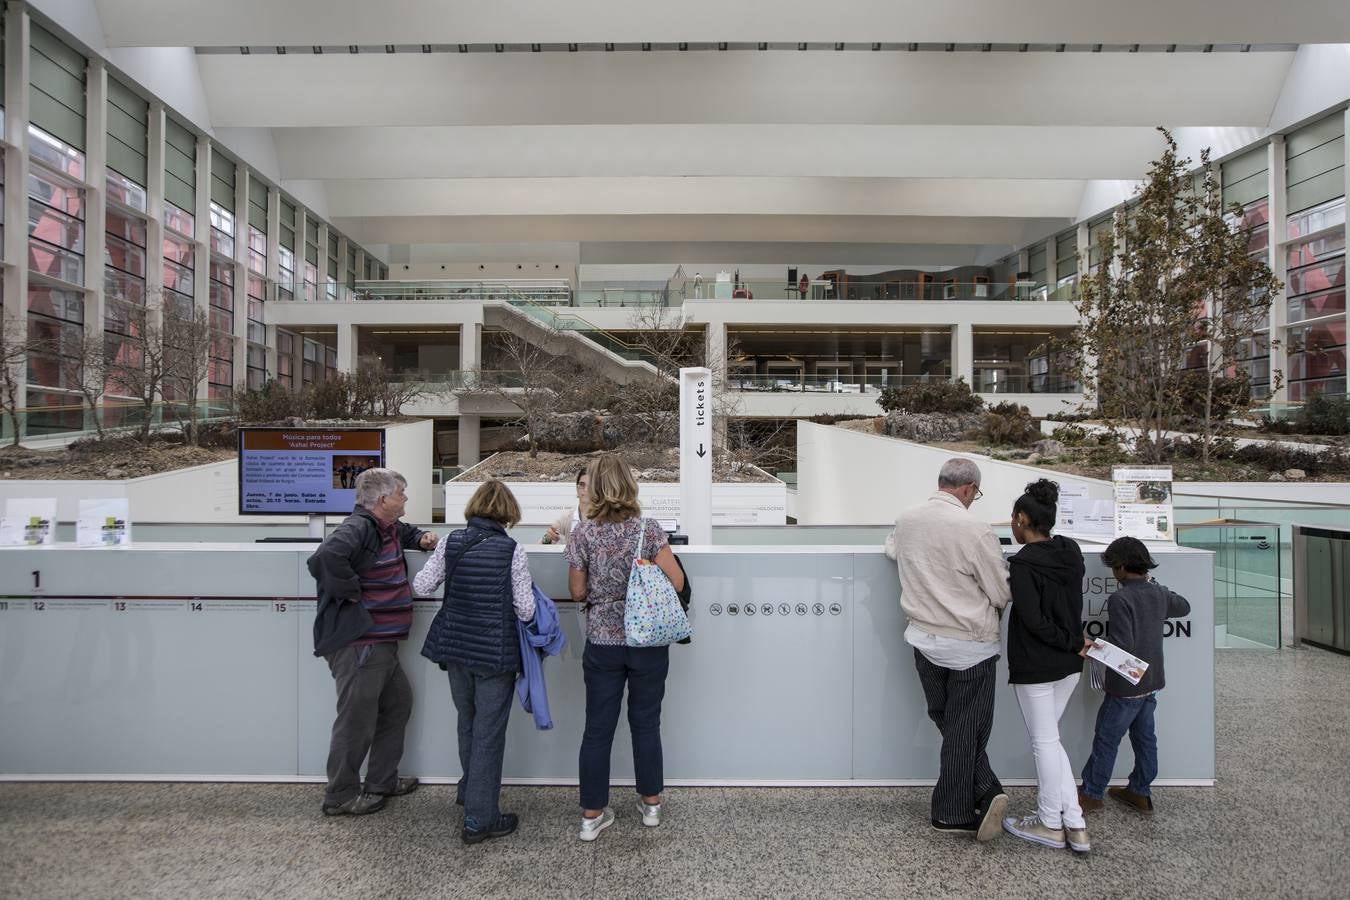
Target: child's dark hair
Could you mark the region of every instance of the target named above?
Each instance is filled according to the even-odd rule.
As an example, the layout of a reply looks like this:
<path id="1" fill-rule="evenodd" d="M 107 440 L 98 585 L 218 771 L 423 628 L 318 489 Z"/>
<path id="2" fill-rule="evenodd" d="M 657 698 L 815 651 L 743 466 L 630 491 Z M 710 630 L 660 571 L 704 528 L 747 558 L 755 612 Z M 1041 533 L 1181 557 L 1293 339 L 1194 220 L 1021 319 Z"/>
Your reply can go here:
<path id="1" fill-rule="evenodd" d="M 1025 515 L 1029 524 L 1037 533 L 1048 535 L 1053 528 L 1056 520 L 1057 503 L 1059 488 L 1058 483 L 1047 479 L 1040 479 L 1027 485 L 1024 493 L 1015 502 L 1013 509 L 1014 516 L 1020 513 Z"/>
<path id="2" fill-rule="evenodd" d="M 1143 542 L 1134 537 L 1121 537 L 1112 542 L 1101 555 L 1102 562 L 1109 568 L 1121 568 L 1130 573 L 1142 575 L 1157 567 L 1157 563 L 1152 558 Z"/>

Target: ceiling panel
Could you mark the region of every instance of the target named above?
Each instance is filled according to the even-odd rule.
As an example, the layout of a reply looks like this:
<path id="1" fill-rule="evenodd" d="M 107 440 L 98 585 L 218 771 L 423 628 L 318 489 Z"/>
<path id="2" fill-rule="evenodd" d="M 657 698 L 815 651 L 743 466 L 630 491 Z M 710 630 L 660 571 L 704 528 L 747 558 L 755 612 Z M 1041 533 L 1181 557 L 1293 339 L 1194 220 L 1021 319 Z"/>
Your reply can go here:
<path id="1" fill-rule="evenodd" d="M 197 57 L 214 127 L 341 127 L 386 125 L 767 124 L 800 123 L 805 127 L 845 124 L 1150 126 L 1163 122 L 1197 125 L 1265 125 L 1294 54 L 1272 52 L 1245 54 L 755 54 L 583 54 L 207 55 Z"/>
<path id="2" fill-rule="evenodd" d="M 742 214 L 696 215 L 650 214 L 646 215 L 579 216 L 534 215 L 520 216 L 376 216 L 365 218 L 338 218 L 333 221 L 343 232 L 365 244 L 398 244 L 573 241 L 588 242 L 795 242 L 1013 246 L 1030 233 L 1045 235 L 1070 225 L 1067 218 L 1038 219 L 986 217 L 847 216 L 758 215 Z"/>
<path id="3" fill-rule="evenodd" d="M 1106 179 L 1137 178 L 1163 149 L 1162 137 L 1152 127 L 910 126 L 679 125 L 593 126 L 432 126 L 278 129 L 273 133 L 283 177 L 316 179 L 643 176 L 782 176 Z"/>
<path id="4" fill-rule="evenodd" d="M 664 0 L 525 0 L 486 2 L 479 0 L 293 0 L 94 0 L 110 46 L 183 46 L 285 44 L 543 42 L 746 41 L 1174 43 L 1350 42 L 1350 4 L 1325 0 L 1225 0 L 1221 5 L 1209 0 L 1051 0 L 839 0 L 827 4 L 797 0 L 683 0 L 677 4 Z"/>

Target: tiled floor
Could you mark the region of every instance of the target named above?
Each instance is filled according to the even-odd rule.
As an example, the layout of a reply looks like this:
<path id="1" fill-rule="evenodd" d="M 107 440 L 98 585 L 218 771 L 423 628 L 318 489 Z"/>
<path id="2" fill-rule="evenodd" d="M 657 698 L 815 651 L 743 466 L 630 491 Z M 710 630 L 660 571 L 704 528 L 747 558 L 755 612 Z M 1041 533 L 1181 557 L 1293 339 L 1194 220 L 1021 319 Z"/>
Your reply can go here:
<path id="1" fill-rule="evenodd" d="M 1158 789 L 1158 815 L 1148 820 L 1113 803 L 1088 819 L 1094 851 L 1086 858 L 1001 837 L 987 845 L 930 831 L 927 789 L 673 789 L 668 795 L 668 820 L 658 829 L 643 829 L 622 788 L 615 795 L 619 820 L 592 845 L 575 838 L 575 788 L 507 787 L 504 807 L 522 814 L 522 829 L 510 838 L 467 849 L 459 842 L 459 821 L 448 786 L 428 786 L 366 819 L 326 819 L 319 814 L 317 786 L 160 784 L 0 784 L 0 897 L 627 897 L 862 896 L 989 897 L 1344 897 L 1350 867 L 1350 658 L 1304 648 L 1278 652 L 1226 651 L 1218 653 L 1218 787 Z M 1013 809 L 1030 810 L 1033 789 L 1014 788 Z"/>

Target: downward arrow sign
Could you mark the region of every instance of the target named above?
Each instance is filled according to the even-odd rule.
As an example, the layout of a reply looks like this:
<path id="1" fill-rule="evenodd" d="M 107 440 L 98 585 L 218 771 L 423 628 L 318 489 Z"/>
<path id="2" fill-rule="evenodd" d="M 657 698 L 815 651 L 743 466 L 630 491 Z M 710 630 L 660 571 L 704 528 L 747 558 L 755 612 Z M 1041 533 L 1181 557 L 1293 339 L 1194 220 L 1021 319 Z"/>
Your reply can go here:
<path id="1" fill-rule="evenodd" d="M 706 452 L 702 444 L 700 444 L 696 452 L 696 455 L 701 458 L 705 456 Z"/>

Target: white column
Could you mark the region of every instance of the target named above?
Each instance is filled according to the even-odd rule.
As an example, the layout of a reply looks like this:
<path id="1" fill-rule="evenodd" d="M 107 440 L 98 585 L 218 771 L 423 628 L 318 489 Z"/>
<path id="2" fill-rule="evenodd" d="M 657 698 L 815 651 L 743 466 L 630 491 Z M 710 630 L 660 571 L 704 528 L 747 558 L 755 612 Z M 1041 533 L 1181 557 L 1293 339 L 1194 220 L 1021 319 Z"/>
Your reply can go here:
<path id="1" fill-rule="evenodd" d="M 952 326 L 953 332 L 953 375 L 958 378 L 963 378 L 974 392 L 976 388 L 974 379 L 973 354 L 973 325 L 969 322 L 961 322 Z"/>
<path id="2" fill-rule="evenodd" d="M 4 150 L 5 178 L 4 214 L 5 224 L 3 257 L 8 263 L 4 268 L 3 334 L 7 340 L 23 340 L 27 335 L 28 285 L 27 249 L 28 193 L 28 155 L 26 151 L 29 119 L 29 55 L 30 21 L 23 3 L 9 3 L 4 11 L 5 21 L 5 140 L 8 145 Z M 20 360 L 13 365 L 10 375 L 18 380 L 17 405 L 21 411 L 26 407 L 26 365 Z M 0 431 L 7 430 L 11 422 L 0 423 Z M 20 434 L 26 430 L 21 412 Z"/>
<path id="3" fill-rule="evenodd" d="M 339 322 L 336 329 L 337 333 L 337 370 L 350 374 L 356 370 L 356 330 L 357 326 L 346 322 Z"/>
<path id="4" fill-rule="evenodd" d="M 326 289 L 328 278 L 327 269 L 328 257 L 327 248 L 329 228 L 324 220 L 320 219 L 316 221 L 318 225 L 317 242 L 317 299 L 326 300 L 328 296 Z"/>
<path id="5" fill-rule="evenodd" d="M 248 301 L 247 284 L 249 272 L 247 265 L 248 255 L 249 169 L 240 161 L 236 164 L 235 181 L 235 203 L 233 213 L 235 218 L 234 261 L 234 326 L 233 381 L 236 388 L 241 385 L 247 386 L 248 316 Z"/>
<path id="6" fill-rule="evenodd" d="M 101 58 L 88 59 L 86 76 L 85 251 L 85 295 L 84 323 L 86 338 L 91 341 L 101 341 L 103 337 L 105 314 L 104 277 L 106 237 L 106 190 L 107 76 L 105 64 Z M 102 409 L 86 411 L 86 415 L 102 416 Z M 86 422 L 86 429 L 93 426 L 94 422 Z"/>
<path id="7" fill-rule="evenodd" d="M 267 218 L 268 231 L 267 254 L 267 276 L 269 288 L 264 307 L 264 322 L 268 321 L 268 310 L 271 303 L 275 302 L 277 281 L 279 277 L 280 191 L 274 188 L 268 191 Z M 268 377 L 275 378 L 279 372 L 276 327 L 269 323 L 266 327 L 266 365 Z"/>
<path id="8" fill-rule="evenodd" d="M 481 417 L 477 415 L 460 415 L 458 419 L 458 465 L 465 467 L 477 464 L 481 458 Z"/>
<path id="9" fill-rule="evenodd" d="M 460 327 L 460 341 L 459 368 L 461 372 L 472 372 L 478 370 L 482 364 L 481 342 L 482 338 L 482 322 L 481 318 L 482 308 L 479 304 L 478 311 L 480 317 L 476 320 L 463 322 Z"/>
<path id="10" fill-rule="evenodd" d="M 1284 283 L 1287 275 L 1285 244 L 1287 237 L 1287 203 L 1286 148 L 1284 135 L 1272 135 L 1267 148 L 1267 165 L 1269 201 L 1269 251 L 1268 262 L 1274 275 Z M 1288 323 L 1286 292 L 1282 290 L 1272 298 L 1269 316 L 1272 345 L 1270 355 L 1272 382 L 1277 371 L 1283 376 L 1280 386 L 1272 390 L 1270 398 L 1272 402 L 1288 402 Z"/>
<path id="11" fill-rule="evenodd" d="M 150 101 L 147 117 L 147 252 L 146 289 L 147 325 L 159 326 L 163 303 L 164 279 L 163 239 L 164 235 L 163 215 L 165 198 L 165 110 L 161 101 Z"/>

